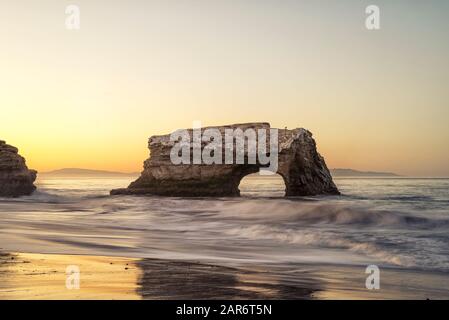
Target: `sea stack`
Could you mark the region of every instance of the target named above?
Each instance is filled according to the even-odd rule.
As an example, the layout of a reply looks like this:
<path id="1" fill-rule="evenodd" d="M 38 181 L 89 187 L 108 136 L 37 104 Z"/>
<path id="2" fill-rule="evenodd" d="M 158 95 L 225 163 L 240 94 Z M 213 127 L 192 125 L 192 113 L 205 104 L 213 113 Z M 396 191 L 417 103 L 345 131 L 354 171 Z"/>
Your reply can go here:
<path id="1" fill-rule="evenodd" d="M 240 192 L 238 187 L 242 178 L 249 174 L 258 172 L 264 165 L 258 164 L 204 164 L 175 164 L 171 162 L 170 153 L 177 141 L 171 141 L 170 134 L 150 137 L 148 145 L 151 157 L 144 162 L 144 169 L 139 178 L 130 184 L 128 188 L 111 190 L 111 195 L 123 194 L 128 195 L 152 195 L 198 197 L 216 197 L 239 196 Z M 302 128 L 292 130 L 278 129 L 278 168 L 277 173 L 283 177 L 286 188 L 286 196 L 334 195 L 339 193 L 323 158 L 317 151 L 316 144 L 311 132 Z M 271 125 L 267 123 L 245 123 L 225 126 L 202 128 L 202 132 L 210 128 L 217 128 L 222 134 L 227 129 L 240 129 L 244 131 L 248 129 L 265 129 L 269 131 Z M 188 132 L 192 138 L 192 129 L 187 129 Z M 225 155 L 225 146 L 221 153 Z M 205 147 L 204 141 L 201 147 Z"/>
<path id="2" fill-rule="evenodd" d="M 35 182 L 37 172 L 34 170 L 29 170 L 26 165 L 25 159 L 18 154 L 18 149 L 0 140 L 0 197 L 17 197 L 31 194 L 36 188 L 33 183 Z"/>

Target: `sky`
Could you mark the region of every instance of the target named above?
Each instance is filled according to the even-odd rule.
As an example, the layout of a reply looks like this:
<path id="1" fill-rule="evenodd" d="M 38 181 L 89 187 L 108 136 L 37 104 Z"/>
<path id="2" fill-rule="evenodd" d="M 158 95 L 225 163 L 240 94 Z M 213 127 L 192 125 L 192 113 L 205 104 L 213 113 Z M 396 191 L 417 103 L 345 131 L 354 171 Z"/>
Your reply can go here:
<path id="1" fill-rule="evenodd" d="M 42 0 L 38 1 L 0 0 L 0 139 L 19 148 L 29 167 L 41 171 L 70 167 L 125 171 L 140 171 L 144 160 L 148 157 L 147 140 L 152 135 L 169 133 L 180 128 L 189 128 L 197 119 L 205 126 L 250 122 L 270 122 L 273 127 L 306 128 L 313 132 L 319 150 L 330 168 L 352 168 L 362 170 L 391 171 L 408 176 L 449 176 L 449 36 L 448 1 L 384 0 L 301 1 L 279 0 L 131 0 L 127 1 L 109 0 Z M 80 7 L 80 30 L 67 30 L 65 8 L 71 3 Z M 380 8 L 380 30 L 367 30 L 365 8 L 372 3 Z"/>

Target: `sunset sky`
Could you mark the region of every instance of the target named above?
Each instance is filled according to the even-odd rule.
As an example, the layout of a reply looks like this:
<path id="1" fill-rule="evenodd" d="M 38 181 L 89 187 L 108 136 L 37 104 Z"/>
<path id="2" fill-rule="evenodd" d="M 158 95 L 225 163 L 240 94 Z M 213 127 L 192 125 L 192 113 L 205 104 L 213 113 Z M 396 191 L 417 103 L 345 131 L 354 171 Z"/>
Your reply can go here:
<path id="1" fill-rule="evenodd" d="M 310 1 L 226 0 L 129 0 L 74 0 L 2 1 L 0 7 L 0 139 L 18 147 L 30 167 L 39 171 L 70 167 L 125 171 L 140 171 L 143 161 L 148 157 L 147 140 L 149 136 L 192 126 L 192 121 L 199 120 L 205 125 L 265 121 L 278 128 L 305 127 L 314 133 L 320 151 L 329 166 L 367 170 L 387 171 L 416 176 L 449 176 L 449 1 L 377 0 Z M 71 32 L 65 28 L 65 6 L 76 3 L 81 8 L 81 30 Z M 376 3 L 381 9 L 381 30 L 370 31 L 365 28 L 365 7 Z"/>

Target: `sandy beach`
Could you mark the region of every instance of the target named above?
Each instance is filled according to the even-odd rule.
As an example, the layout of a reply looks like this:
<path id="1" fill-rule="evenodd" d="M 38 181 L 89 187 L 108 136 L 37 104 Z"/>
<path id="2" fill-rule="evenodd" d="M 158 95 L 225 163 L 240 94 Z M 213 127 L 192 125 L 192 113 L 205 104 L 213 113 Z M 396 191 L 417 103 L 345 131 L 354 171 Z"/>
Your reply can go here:
<path id="1" fill-rule="evenodd" d="M 0 254 L 0 299 L 186 299 L 310 299 L 313 289 L 280 283 L 265 270 L 244 270 L 190 262 L 174 261 L 154 259 L 143 259 L 97 256 L 20 253 Z M 75 265 L 80 269 L 80 288 L 68 289 L 66 285 L 67 274 L 66 267 Z"/>
<path id="2" fill-rule="evenodd" d="M 152 259 L 142 259 L 101 256 L 21 253 L 2 253 L 0 257 L 0 299 L 131 299 L 290 299 L 294 300 L 313 299 L 443 299 L 449 297 L 449 277 L 445 274 L 439 274 L 405 270 L 383 270 L 382 275 L 382 286 L 380 290 L 367 290 L 364 286 L 365 276 L 361 267 L 321 265 L 300 265 L 292 272 L 286 273 L 279 269 L 267 267 L 232 268 L 193 262 Z M 67 289 L 66 284 L 66 268 L 70 265 L 78 266 L 80 271 L 80 289 Z"/>
<path id="3" fill-rule="evenodd" d="M 136 292 L 138 273 L 135 265 L 136 259 L 113 258 L 89 256 L 81 256 L 23 253 L 0 254 L 0 299 L 62 299 L 66 300 L 73 299 L 137 299 L 140 297 Z M 70 265 L 77 265 L 81 272 L 81 284 L 80 289 L 67 289 L 66 284 L 67 273 L 66 268 Z"/>

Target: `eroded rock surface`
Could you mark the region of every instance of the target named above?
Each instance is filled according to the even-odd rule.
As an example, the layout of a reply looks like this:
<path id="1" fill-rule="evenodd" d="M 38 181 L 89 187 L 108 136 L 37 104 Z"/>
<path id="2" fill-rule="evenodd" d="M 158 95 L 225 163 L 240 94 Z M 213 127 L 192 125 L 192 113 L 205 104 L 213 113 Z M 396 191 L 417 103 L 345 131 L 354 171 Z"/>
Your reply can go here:
<path id="1" fill-rule="evenodd" d="M 26 195 L 30 195 L 36 188 L 33 183 L 35 182 L 37 172 L 34 170 L 29 170 L 26 165 L 24 158 L 18 154 L 18 149 L 5 143 L 6 142 L 0 140 L 0 197 L 16 197 Z"/>
<path id="2" fill-rule="evenodd" d="M 124 194 L 147 194 L 171 196 L 205 197 L 212 196 L 222 197 L 227 196 L 239 196 L 240 192 L 238 187 L 241 180 L 246 175 L 258 172 L 260 168 L 264 166 L 259 163 L 253 164 L 225 164 L 173 164 L 170 158 L 170 152 L 176 142 L 170 140 L 170 135 L 152 136 L 148 144 L 151 156 L 144 163 L 144 169 L 140 177 L 125 189 L 116 189 L 111 191 L 111 195 Z M 305 129 L 299 128 L 294 130 L 278 129 L 278 136 L 279 152 L 277 173 L 283 177 L 286 187 L 286 196 L 302 196 L 328 194 L 339 194 L 323 158 L 317 151 L 315 142 L 312 137 L 312 133 Z M 234 129 L 239 128 L 244 131 L 249 128 L 256 129 L 270 129 L 270 125 L 266 123 L 250 123 L 216 127 L 224 134 L 225 129 Z M 223 146 L 223 158 L 225 153 L 225 146 Z M 189 129 L 190 136 L 193 130 Z M 202 128 L 203 132 L 208 128 Z"/>

